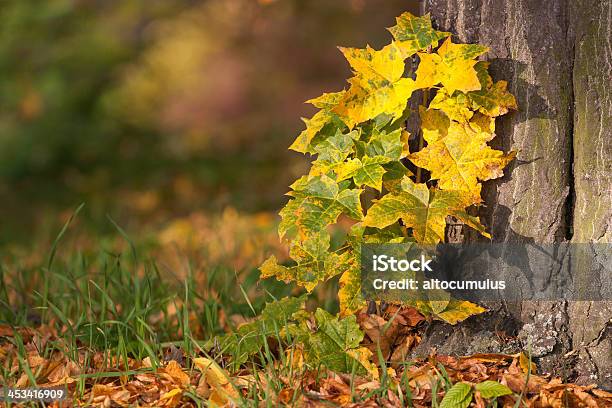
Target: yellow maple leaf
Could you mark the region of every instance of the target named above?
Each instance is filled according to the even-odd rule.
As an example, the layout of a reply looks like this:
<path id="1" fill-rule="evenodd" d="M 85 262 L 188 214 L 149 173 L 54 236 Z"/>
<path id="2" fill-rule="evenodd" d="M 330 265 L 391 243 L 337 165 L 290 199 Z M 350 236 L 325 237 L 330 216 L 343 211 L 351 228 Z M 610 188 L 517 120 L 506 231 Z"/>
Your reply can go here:
<path id="1" fill-rule="evenodd" d="M 470 120 L 474 113 L 471 109 L 470 101 L 465 93 L 457 92 L 451 96 L 441 88 L 437 93 L 429 105 L 429 109 L 437 109 L 443 112 L 452 120 L 459 122 L 466 122 Z"/>
<path id="2" fill-rule="evenodd" d="M 340 100 L 344 94 L 345 90 L 341 90 L 343 91 L 328 93 L 324 93 L 318 97 L 310 99 L 306 102 L 320 109 L 330 109 L 334 107 Z"/>
<path id="3" fill-rule="evenodd" d="M 390 82 L 395 82 L 403 75 L 405 67 L 403 58 L 400 50 L 396 43 L 393 42 L 378 51 L 369 46 L 364 49 L 344 47 L 338 47 L 349 63 L 356 75 L 360 75 L 374 79 L 382 78 Z"/>
<path id="4" fill-rule="evenodd" d="M 340 305 L 340 316 L 346 316 L 352 314 L 362 308 L 366 304 L 361 293 L 361 278 L 359 264 L 360 263 L 356 262 L 353 266 L 345 271 L 341 276 L 339 280 L 339 284 L 340 288 L 338 292 L 338 296 Z"/>
<path id="5" fill-rule="evenodd" d="M 463 92 L 476 91 L 481 89 L 481 84 L 475 66 L 478 62 L 474 58 L 486 52 L 489 48 L 476 44 L 454 44 L 449 37 L 440 47 L 436 53 L 418 53 L 420 60 L 419 66 L 416 71 L 416 84 L 417 88 L 430 88 L 441 83 L 451 95 L 455 90 L 459 90 Z"/>
<path id="6" fill-rule="evenodd" d="M 451 299 L 443 312 L 436 313 L 436 317 L 449 323 L 453 325 L 459 322 L 464 320 L 470 316 L 482 313 L 487 310 L 475 304 L 468 301 L 463 301 L 455 299 Z"/>
<path id="7" fill-rule="evenodd" d="M 428 144 L 424 149 L 408 156 L 415 165 L 430 171 L 432 179 L 438 179 L 438 187 L 443 190 L 455 190 L 462 191 L 471 196 L 475 202 L 480 202 L 481 181 L 497 178 L 503 176 L 503 170 L 508 163 L 514 159 L 516 153 L 512 152 L 506 155 L 501 151 L 493 149 L 486 143 L 495 136 L 485 132 L 477 132 L 468 125 L 452 121 L 445 121 L 439 117 L 444 114 L 440 112 L 433 115 L 427 115 L 421 107 L 423 122 L 422 121 L 423 135 Z M 436 118 L 430 122 L 429 118 Z"/>
<path id="8" fill-rule="evenodd" d="M 327 124 L 332 120 L 333 116 L 329 111 L 322 109 L 314 115 L 311 119 L 302 118 L 302 121 L 306 124 L 306 129 L 301 132 L 289 148 L 290 149 L 302 153 L 307 153 L 309 150 L 311 142 L 314 138 L 323 128 Z"/>
<path id="9" fill-rule="evenodd" d="M 355 76 L 348 80 L 350 87 L 332 111 L 342 118 L 348 127 L 352 129 L 356 125 L 384 113 L 389 114 L 396 118 L 401 116 L 416 85 L 412 79 L 402 77 L 405 67 L 402 51 L 394 41 L 380 50 L 376 50 L 368 46 L 366 49 L 346 48 L 340 48 L 354 71 Z"/>
<path id="10" fill-rule="evenodd" d="M 330 110 L 339 102 L 346 91 L 330 93 L 326 93 L 316 98 L 311 99 L 305 102 L 321 109 L 309 119 L 301 118 L 307 128 L 301 132 L 289 148 L 290 149 L 302 153 L 313 153 L 311 150 L 311 142 L 324 127 L 330 123 L 334 122 L 335 116 Z"/>

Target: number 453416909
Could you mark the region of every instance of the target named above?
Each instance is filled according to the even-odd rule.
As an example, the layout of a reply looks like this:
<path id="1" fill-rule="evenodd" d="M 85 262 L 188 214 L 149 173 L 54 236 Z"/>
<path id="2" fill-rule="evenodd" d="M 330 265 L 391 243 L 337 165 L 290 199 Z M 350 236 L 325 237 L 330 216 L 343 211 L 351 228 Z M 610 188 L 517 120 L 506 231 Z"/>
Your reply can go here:
<path id="1" fill-rule="evenodd" d="M 39 388 L 35 387 L 25 388 L 12 388 L 6 387 L 2 389 L 1 388 L 0 401 L 13 402 L 39 401 L 50 402 L 65 399 L 67 396 L 67 389 L 58 387 L 50 388 Z"/>

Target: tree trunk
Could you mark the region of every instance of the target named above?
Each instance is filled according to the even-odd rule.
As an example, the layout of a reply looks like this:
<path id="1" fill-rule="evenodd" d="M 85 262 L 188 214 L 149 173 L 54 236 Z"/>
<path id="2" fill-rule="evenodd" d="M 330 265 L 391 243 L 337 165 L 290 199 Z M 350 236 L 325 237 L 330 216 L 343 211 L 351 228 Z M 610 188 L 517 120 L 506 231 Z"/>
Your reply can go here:
<path id="1" fill-rule="evenodd" d="M 488 54 L 493 78 L 507 80 L 511 91 L 517 98 L 519 110 L 497 121 L 497 144 L 504 150 L 518 150 L 518 159 L 507 169 L 505 178 L 486 183 L 485 200 L 488 204 L 482 215 L 490 227 L 495 241 L 548 243 L 568 241 L 581 243 L 612 242 L 612 178 L 611 99 L 609 85 L 612 75 L 611 24 L 612 2 L 608 0 L 426 0 L 426 10 L 440 29 L 452 32 L 461 42 L 485 44 L 491 48 Z M 612 389 L 610 323 L 612 315 L 610 302 L 559 302 L 527 302 L 509 307 L 510 315 L 518 320 L 520 345 L 526 349 L 528 344 L 543 370 L 582 382 L 595 382 Z"/>

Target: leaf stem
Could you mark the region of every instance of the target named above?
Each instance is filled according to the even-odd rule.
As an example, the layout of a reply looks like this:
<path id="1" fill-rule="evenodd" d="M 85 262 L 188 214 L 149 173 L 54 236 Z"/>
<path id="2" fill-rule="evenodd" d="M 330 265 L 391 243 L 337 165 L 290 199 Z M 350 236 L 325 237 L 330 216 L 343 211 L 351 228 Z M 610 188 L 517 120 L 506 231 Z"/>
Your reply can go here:
<path id="1" fill-rule="evenodd" d="M 429 100 L 429 88 L 425 88 L 423 91 L 423 95 L 421 107 L 422 105 L 424 109 L 427 109 Z M 422 129 L 419 129 L 418 134 L 418 151 L 422 150 L 424 146 L 424 141 L 422 131 Z M 416 183 L 421 183 L 422 170 L 420 167 L 417 167 L 416 176 Z M 433 47 L 429 46 L 426 51 L 428 53 L 432 53 L 432 48 Z"/>

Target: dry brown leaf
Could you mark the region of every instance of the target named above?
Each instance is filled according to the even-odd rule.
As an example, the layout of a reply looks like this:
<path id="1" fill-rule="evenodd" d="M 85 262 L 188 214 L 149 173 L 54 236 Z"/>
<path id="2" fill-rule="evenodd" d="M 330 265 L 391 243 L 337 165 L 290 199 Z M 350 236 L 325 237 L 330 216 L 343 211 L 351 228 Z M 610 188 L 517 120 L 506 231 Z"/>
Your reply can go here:
<path id="1" fill-rule="evenodd" d="M 415 327 L 421 322 L 425 320 L 425 317 L 413 307 L 402 307 L 400 311 L 395 318 L 398 322 L 404 325 Z"/>
<path id="2" fill-rule="evenodd" d="M 113 394 L 115 391 L 115 387 L 104 384 L 94 384 L 92 388 L 91 393 L 92 397 L 107 396 Z"/>
<path id="3" fill-rule="evenodd" d="M 433 377 L 433 371 L 429 365 L 426 365 L 413 371 L 412 370 L 413 367 L 410 367 L 412 373 L 408 374 L 409 384 L 411 387 L 427 389 L 431 389 L 431 381 Z"/>
<path id="4" fill-rule="evenodd" d="M 602 390 L 596 388 L 591 390 L 591 392 L 598 397 L 606 399 L 610 399 L 611 404 L 612 406 L 612 393 Z"/>
<path id="5" fill-rule="evenodd" d="M 168 374 L 174 381 L 178 385 L 184 388 L 188 386 L 190 382 L 189 376 L 185 373 L 183 371 L 179 363 L 174 360 L 170 360 L 167 365 L 163 368 L 164 372 Z"/>
<path id="6" fill-rule="evenodd" d="M 420 336 L 415 334 L 413 335 L 409 335 L 405 337 L 395 349 L 392 354 L 390 360 L 392 362 L 402 362 L 406 361 L 408 354 L 412 349 L 412 348 L 416 346 L 420 340 Z"/>
<path id="7" fill-rule="evenodd" d="M 280 392 L 278 396 L 278 399 L 281 404 L 285 404 L 286 405 L 293 400 L 295 393 L 295 391 L 289 388 L 283 388 Z"/>
<path id="8" fill-rule="evenodd" d="M 131 396 L 130 392 L 126 390 L 118 390 L 110 396 L 111 400 L 117 404 L 123 406 L 127 406 Z"/>
<path id="9" fill-rule="evenodd" d="M 47 376 L 48 381 L 54 385 L 59 384 L 68 384 L 76 381 L 73 377 L 80 373 L 80 368 L 74 361 L 69 361 L 64 364 L 55 365 L 55 368 Z"/>
<path id="10" fill-rule="evenodd" d="M 533 393 L 537 392 L 543 385 L 547 384 L 546 380 L 538 376 L 530 375 L 527 382 L 527 376 L 523 374 L 518 373 L 516 374 L 507 374 L 503 375 L 503 379 L 505 380 L 501 382 L 506 384 L 513 392 L 520 393 L 526 388 L 526 392 Z"/>
<path id="11" fill-rule="evenodd" d="M 38 352 L 34 352 L 27 357 L 27 361 L 30 368 L 32 369 L 36 368 L 45 364 L 47 360 L 44 358 L 38 355 Z"/>

